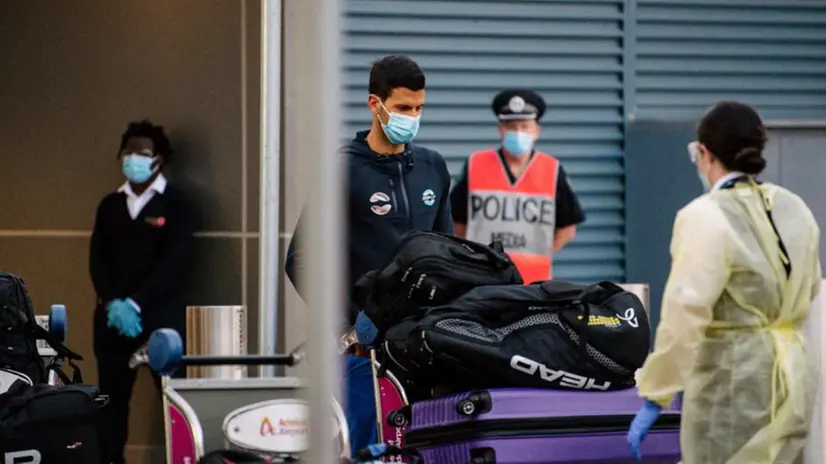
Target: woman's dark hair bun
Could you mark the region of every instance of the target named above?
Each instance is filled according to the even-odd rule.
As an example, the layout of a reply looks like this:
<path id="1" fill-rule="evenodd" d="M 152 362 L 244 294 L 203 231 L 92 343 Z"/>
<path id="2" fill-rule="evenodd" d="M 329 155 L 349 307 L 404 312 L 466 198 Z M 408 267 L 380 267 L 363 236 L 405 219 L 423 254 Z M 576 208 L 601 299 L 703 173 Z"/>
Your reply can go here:
<path id="1" fill-rule="evenodd" d="M 762 151 L 766 144 L 767 139 L 765 127 L 758 113 L 749 105 L 733 101 L 723 101 L 717 103 L 706 112 L 700 120 L 697 129 L 697 140 L 704 145 L 723 166 L 730 171 L 737 171 L 750 175 L 760 174 L 766 165 L 766 161 L 762 156 Z"/>
<path id="2" fill-rule="evenodd" d="M 766 160 L 763 158 L 761 149 L 756 147 L 746 147 L 737 152 L 733 160 L 733 169 L 749 175 L 756 175 L 761 173 L 766 167 Z"/>

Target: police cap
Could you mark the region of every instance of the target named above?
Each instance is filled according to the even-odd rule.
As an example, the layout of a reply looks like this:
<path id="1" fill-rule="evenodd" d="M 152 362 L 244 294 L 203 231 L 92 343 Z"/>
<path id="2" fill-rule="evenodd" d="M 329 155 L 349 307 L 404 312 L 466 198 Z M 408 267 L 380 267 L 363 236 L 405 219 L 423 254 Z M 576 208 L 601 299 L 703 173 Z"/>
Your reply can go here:
<path id="1" fill-rule="evenodd" d="M 492 109 L 500 121 L 532 119 L 537 120 L 541 119 L 546 109 L 546 104 L 543 98 L 536 92 L 531 90 L 517 89 L 505 90 L 495 96 L 492 103 Z"/>

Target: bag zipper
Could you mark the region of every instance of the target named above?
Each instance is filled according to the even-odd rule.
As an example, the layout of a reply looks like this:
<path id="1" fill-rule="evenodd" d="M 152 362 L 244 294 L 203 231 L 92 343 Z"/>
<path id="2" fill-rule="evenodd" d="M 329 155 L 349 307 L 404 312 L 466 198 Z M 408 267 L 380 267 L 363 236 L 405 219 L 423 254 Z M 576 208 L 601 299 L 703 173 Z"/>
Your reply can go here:
<path id="1" fill-rule="evenodd" d="M 416 235 L 408 235 L 395 246 L 389 255 L 390 257 L 382 266 L 376 269 L 384 269 L 395 260 L 395 258 L 399 251 L 411 241 L 423 237 L 428 237 L 435 238 L 444 242 L 461 246 L 473 253 L 484 254 L 483 252 L 476 250 L 471 246 L 456 239 L 450 238 L 438 233 L 423 231 L 416 231 Z M 445 258 L 428 257 L 428 258 L 439 259 L 450 262 L 454 262 Z M 501 263 L 496 266 L 503 268 L 507 268 L 506 263 Z"/>
<path id="2" fill-rule="evenodd" d="M 412 261 L 403 275 L 401 282 L 407 282 L 405 280 L 413 268 L 429 262 L 440 263 L 455 264 L 456 261 L 445 258 L 433 256 L 426 256 L 428 257 L 419 258 Z M 483 271 L 487 271 L 486 274 L 490 272 L 490 266 L 483 263 L 478 263 L 473 261 L 463 262 L 463 266 L 470 267 Z M 426 273 L 428 275 L 436 275 L 449 276 L 453 273 L 440 273 L 438 271 Z"/>
<path id="3" fill-rule="evenodd" d="M 446 444 L 492 438 L 518 437 L 527 435 L 536 436 L 562 436 L 576 434 L 615 433 L 626 433 L 634 417 L 633 413 L 620 415 L 564 417 L 548 418 L 503 419 L 465 421 L 460 423 L 420 429 L 407 430 L 405 434 L 406 446 L 415 448 L 441 446 Z M 680 413 L 663 413 L 650 430 L 680 430 Z"/>

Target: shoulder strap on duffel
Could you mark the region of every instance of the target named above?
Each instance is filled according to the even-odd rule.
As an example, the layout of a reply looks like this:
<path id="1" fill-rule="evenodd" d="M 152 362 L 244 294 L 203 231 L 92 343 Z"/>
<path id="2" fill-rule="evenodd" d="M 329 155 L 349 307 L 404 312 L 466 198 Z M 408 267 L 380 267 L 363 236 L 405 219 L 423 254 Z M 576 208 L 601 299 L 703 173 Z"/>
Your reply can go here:
<path id="1" fill-rule="evenodd" d="M 580 293 L 576 299 L 581 302 L 585 302 L 597 304 L 612 296 L 625 291 L 617 285 L 608 281 L 603 281 L 596 284 L 588 286 Z"/>

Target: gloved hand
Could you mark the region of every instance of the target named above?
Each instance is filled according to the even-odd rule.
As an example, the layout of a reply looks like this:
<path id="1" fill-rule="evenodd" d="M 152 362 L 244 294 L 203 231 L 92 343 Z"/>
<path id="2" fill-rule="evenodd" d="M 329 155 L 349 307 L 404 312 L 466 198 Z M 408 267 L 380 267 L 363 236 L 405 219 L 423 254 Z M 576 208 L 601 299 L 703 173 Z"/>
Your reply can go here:
<path id="1" fill-rule="evenodd" d="M 660 414 L 662 407 L 650 400 L 646 400 L 643 406 L 637 413 L 630 426 L 627 436 L 627 441 L 632 455 L 638 460 L 642 459 L 641 453 L 639 448 L 642 442 Z"/>
<path id="2" fill-rule="evenodd" d="M 369 347 L 374 348 L 373 344 L 375 343 L 378 336 L 378 329 L 371 319 L 362 310 L 358 315 L 354 326 L 359 344 Z"/>
<path id="3" fill-rule="evenodd" d="M 114 300 L 107 304 L 107 325 L 116 329 L 120 334 L 129 338 L 136 338 L 142 331 L 141 321 L 136 304 L 130 299 L 125 300 Z"/>

